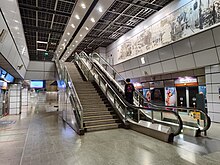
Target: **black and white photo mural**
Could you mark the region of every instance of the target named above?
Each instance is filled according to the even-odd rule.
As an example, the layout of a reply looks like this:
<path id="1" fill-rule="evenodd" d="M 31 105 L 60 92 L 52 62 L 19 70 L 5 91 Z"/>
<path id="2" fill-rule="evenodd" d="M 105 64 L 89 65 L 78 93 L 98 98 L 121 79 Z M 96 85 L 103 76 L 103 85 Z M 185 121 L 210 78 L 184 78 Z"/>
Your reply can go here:
<path id="1" fill-rule="evenodd" d="M 193 0 L 166 16 L 157 22 L 147 27 L 142 31 L 125 42 L 117 47 L 117 52 L 118 56 L 117 62 L 119 63 L 128 59 L 145 53 L 152 50 L 176 41 L 183 38 L 194 34 L 219 23 L 220 21 L 220 0 Z"/>

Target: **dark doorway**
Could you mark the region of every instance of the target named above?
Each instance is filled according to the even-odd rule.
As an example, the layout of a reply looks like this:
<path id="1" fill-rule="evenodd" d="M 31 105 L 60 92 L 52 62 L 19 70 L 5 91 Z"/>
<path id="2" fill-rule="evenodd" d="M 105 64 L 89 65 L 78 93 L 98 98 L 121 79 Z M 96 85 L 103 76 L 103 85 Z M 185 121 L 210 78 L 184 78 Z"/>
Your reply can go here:
<path id="1" fill-rule="evenodd" d="M 194 107 L 193 103 L 195 102 L 196 104 L 196 100 L 193 100 L 193 97 L 195 99 L 196 98 L 196 94 L 198 94 L 198 87 L 189 87 L 189 105 L 190 107 Z"/>
<path id="2" fill-rule="evenodd" d="M 177 89 L 177 106 L 181 106 L 186 107 L 187 106 L 186 103 L 186 87 L 179 87 L 175 88 Z M 181 103 L 182 101 L 182 105 Z"/>

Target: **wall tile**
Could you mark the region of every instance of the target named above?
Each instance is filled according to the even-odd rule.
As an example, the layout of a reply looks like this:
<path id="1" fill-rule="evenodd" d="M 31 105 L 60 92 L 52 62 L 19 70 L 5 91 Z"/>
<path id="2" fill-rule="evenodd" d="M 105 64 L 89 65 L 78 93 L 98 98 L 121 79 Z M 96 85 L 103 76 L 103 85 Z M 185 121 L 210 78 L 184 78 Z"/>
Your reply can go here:
<path id="1" fill-rule="evenodd" d="M 219 26 L 215 28 L 214 27 L 213 32 L 214 38 L 216 46 L 220 45 L 220 34 L 219 36 L 220 32 L 220 26 Z"/>
<path id="2" fill-rule="evenodd" d="M 193 52 L 206 49 L 210 48 L 215 46 L 213 36 L 211 30 L 209 30 L 198 34 L 191 37 L 190 38 L 192 48 Z"/>
<path id="3" fill-rule="evenodd" d="M 177 64 L 178 70 L 185 70 L 193 68 L 195 68 L 195 62 L 192 54 L 190 54 L 188 55 L 176 58 L 176 62 Z"/>
<path id="4" fill-rule="evenodd" d="M 214 73 L 216 74 L 211 74 L 212 83 L 220 83 L 220 73 Z"/>
<path id="5" fill-rule="evenodd" d="M 210 49 L 203 51 L 195 53 L 194 52 L 194 56 L 196 64 L 197 67 L 201 67 L 209 65 L 217 64 L 219 61 L 217 56 L 216 49 L 214 48 L 212 49 Z"/>
<path id="6" fill-rule="evenodd" d="M 173 50 L 171 45 L 169 45 L 164 47 L 163 47 L 159 49 L 159 53 L 160 59 L 161 61 L 170 59 L 174 58 L 174 55 Z"/>
<path id="7" fill-rule="evenodd" d="M 170 59 L 172 60 L 168 60 L 160 63 L 162 63 L 163 72 L 165 73 L 168 72 L 172 72 L 177 71 L 177 68 L 175 59 Z"/>
<path id="8" fill-rule="evenodd" d="M 152 75 L 156 74 L 160 74 L 164 72 L 163 71 L 162 68 L 161 63 L 158 63 L 150 65 L 150 67 Z"/>
<path id="9" fill-rule="evenodd" d="M 157 62 L 161 61 L 160 60 L 158 50 L 154 50 L 156 51 L 149 52 L 147 55 L 147 59 L 148 57 L 149 64 Z"/>
<path id="10" fill-rule="evenodd" d="M 189 38 L 185 39 L 184 39 L 180 41 L 173 44 L 173 48 L 175 56 L 176 57 L 183 55 L 185 55 L 191 53 L 192 53 L 192 51 L 190 43 Z"/>

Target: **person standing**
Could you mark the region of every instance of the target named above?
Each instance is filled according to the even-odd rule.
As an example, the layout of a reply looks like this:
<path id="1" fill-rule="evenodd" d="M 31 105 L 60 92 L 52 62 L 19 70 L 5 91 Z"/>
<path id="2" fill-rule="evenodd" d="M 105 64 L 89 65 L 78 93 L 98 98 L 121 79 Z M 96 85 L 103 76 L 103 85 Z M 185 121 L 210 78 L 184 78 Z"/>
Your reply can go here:
<path id="1" fill-rule="evenodd" d="M 133 101 L 133 93 L 135 90 L 134 85 L 131 83 L 129 77 L 127 80 L 126 78 L 126 83 L 124 91 L 125 91 L 125 98 L 130 104 L 134 104 Z"/>

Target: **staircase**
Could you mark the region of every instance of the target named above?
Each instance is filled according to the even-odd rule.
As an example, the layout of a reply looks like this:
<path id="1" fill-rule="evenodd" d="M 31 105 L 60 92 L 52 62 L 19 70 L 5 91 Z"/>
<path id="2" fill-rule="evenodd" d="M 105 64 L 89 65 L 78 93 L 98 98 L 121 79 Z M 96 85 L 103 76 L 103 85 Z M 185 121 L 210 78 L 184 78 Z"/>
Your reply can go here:
<path id="1" fill-rule="evenodd" d="M 108 101 L 105 96 L 100 89 L 96 87 L 95 82 L 85 81 L 82 78 L 78 70 L 74 64 L 72 63 L 68 63 L 66 62 L 65 64 L 69 72 L 71 78 L 75 87 L 77 93 L 81 102 L 83 109 L 83 115 L 84 127 L 86 132 L 93 131 L 110 129 L 117 128 L 121 125 L 120 121 L 117 117 L 113 109 Z"/>

